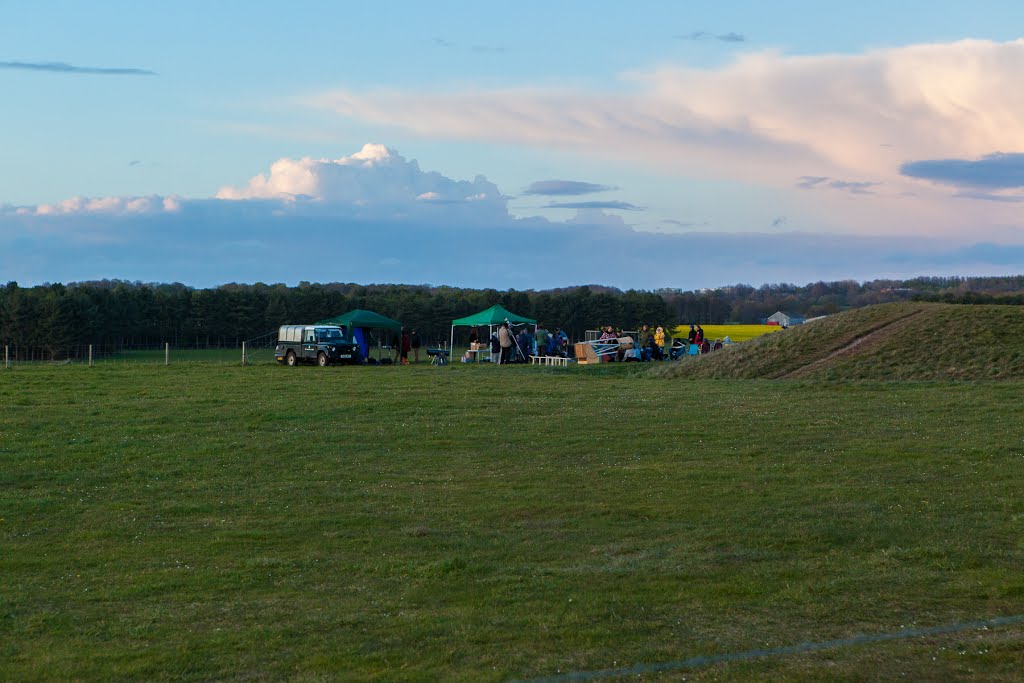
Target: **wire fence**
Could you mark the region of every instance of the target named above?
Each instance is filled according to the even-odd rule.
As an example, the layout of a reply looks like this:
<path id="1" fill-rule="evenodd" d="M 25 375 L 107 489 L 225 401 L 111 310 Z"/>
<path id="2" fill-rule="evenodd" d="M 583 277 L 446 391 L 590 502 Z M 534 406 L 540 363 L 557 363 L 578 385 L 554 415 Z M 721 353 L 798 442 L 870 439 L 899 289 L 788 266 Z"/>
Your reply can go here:
<path id="1" fill-rule="evenodd" d="M 22 365 L 54 365 L 169 364 L 186 363 L 257 364 L 274 362 L 275 338 L 254 343 L 245 342 L 235 346 L 179 346 L 168 343 L 156 345 L 118 345 L 86 344 L 61 347 L 4 345 L 0 350 L 0 367 L 10 368 Z"/>
<path id="2" fill-rule="evenodd" d="M 231 342 L 223 339 L 201 345 L 198 338 L 195 344 L 182 344 L 169 342 L 141 344 L 114 343 L 29 345 L 5 344 L 0 348 L 2 367 L 9 368 L 19 365 L 46 364 L 59 365 L 148 364 L 197 363 L 255 364 L 275 362 L 274 352 L 277 341 L 277 329 L 247 340 Z"/>

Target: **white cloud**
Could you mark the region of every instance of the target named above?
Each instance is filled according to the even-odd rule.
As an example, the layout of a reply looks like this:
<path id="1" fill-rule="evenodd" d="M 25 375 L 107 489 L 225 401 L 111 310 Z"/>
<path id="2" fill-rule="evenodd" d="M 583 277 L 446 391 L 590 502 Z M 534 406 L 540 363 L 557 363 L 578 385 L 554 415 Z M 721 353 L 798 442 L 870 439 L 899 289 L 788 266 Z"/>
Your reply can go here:
<path id="1" fill-rule="evenodd" d="M 101 197 L 95 198 L 75 197 L 63 200 L 54 204 L 44 204 L 33 206 L 18 206 L 4 205 L 0 206 L 0 215 L 4 214 L 50 216 L 85 214 L 124 215 L 139 215 L 176 212 L 181 209 L 181 199 L 173 196 L 164 197 L 151 195 L 139 197 Z"/>
<path id="2" fill-rule="evenodd" d="M 395 151 L 379 144 L 366 144 L 356 153 L 336 159 L 282 158 L 272 163 L 268 173 L 256 175 L 243 187 L 224 186 L 213 200 L 165 196 L 84 198 L 75 197 L 52 204 L 33 206 L 0 205 L 0 214 L 67 216 L 83 214 L 124 215 L 128 216 L 186 211 L 218 212 L 222 215 L 260 215 L 267 213 L 285 219 L 301 215 L 328 216 L 369 222 L 399 219 L 428 226 L 443 223 L 497 227 L 515 222 L 506 209 L 508 200 L 495 185 L 480 175 L 471 180 L 457 180 L 432 171 L 423 171 L 415 160 L 407 160 Z"/>
<path id="3" fill-rule="evenodd" d="M 695 152 L 728 167 L 747 165 L 752 159 L 765 164 L 819 164 L 853 172 L 854 177 L 898 176 L 897 159 L 981 156 L 998 150 L 1024 149 L 1024 90 L 1018 87 L 1019 74 L 1024 70 L 1024 41 L 1001 43 L 975 40 L 874 50 L 860 55 L 789 56 L 773 51 L 744 54 L 731 64 L 716 70 L 669 68 L 627 74 L 624 79 L 635 88 L 631 93 L 531 89 L 450 93 L 365 92 L 334 91 L 313 99 L 313 103 L 352 117 L 458 139 L 488 139 L 547 146 L 610 150 L 640 162 L 693 163 Z"/>
<path id="4" fill-rule="evenodd" d="M 358 153 L 336 159 L 282 158 L 272 164 L 269 173 L 254 176 L 246 186 L 239 188 L 228 186 L 221 188 L 216 195 L 218 199 L 237 200 L 253 199 L 306 200 L 348 204 L 365 207 L 381 206 L 398 207 L 417 201 L 458 202 L 490 200 L 504 207 L 504 199 L 496 186 L 479 175 L 472 181 L 450 179 L 436 172 L 423 172 L 415 160 L 407 160 L 395 151 L 380 144 L 365 144 Z"/>
<path id="5" fill-rule="evenodd" d="M 401 127 L 424 136 L 509 143 L 609 157 L 665 173 L 741 180 L 791 190 L 801 176 L 820 176 L 870 184 L 874 198 L 858 197 L 857 202 L 878 204 L 877 218 L 890 217 L 883 230 L 904 224 L 909 211 L 920 225 L 967 225 L 963 206 L 950 212 L 951 203 L 934 206 L 951 192 L 899 174 L 901 164 L 922 159 L 971 159 L 994 153 L 1024 151 L 1024 89 L 1018 86 L 1024 69 L 1024 40 L 1000 42 L 974 40 L 870 50 L 862 54 L 794 56 L 773 51 L 746 53 L 721 69 L 662 68 L 623 75 L 623 85 L 610 90 L 552 89 L 479 90 L 462 92 L 330 91 L 307 101 L 314 106 L 329 108 L 345 116 L 376 124 Z M 1013 221 L 1006 206 L 993 210 L 992 220 Z M 851 198 L 836 196 L 804 201 L 831 202 L 833 206 Z"/>
<path id="6" fill-rule="evenodd" d="M 507 207 L 508 200 L 495 185 L 479 174 L 472 180 L 456 180 L 433 171 L 423 171 L 416 160 L 407 160 L 396 151 L 379 144 L 366 144 L 356 153 L 336 159 L 282 158 L 272 164 L 268 173 L 256 175 L 243 187 L 224 186 L 215 196 L 228 204 L 249 201 L 271 201 L 281 216 L 309 215 L 314 216 L 331 215 L 349 220 L 371 222 L 398 220 L 430 226 L 441 224 L 485 226 L 491 228 L 513 223 Z"/>

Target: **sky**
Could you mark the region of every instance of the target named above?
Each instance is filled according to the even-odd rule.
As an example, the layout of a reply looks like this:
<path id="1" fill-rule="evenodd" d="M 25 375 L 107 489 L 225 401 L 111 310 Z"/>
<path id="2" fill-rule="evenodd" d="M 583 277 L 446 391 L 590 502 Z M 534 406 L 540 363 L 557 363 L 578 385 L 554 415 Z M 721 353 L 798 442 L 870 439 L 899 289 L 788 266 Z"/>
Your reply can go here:
<path id="1" fill-rule="evenodd" d="M 591 283 L 645 289 L 949 275 L 996 275 L 1024 273 L 1024 59 L 1024 2 L 754 2 L 522 2 L 504 6 L 462 2 L 67 2 L 4 0 L 0 10 L 0 279 L 26 285 L 116 278 L 207 287 L 232 282 L 360 282 L 538 289 Z"/>

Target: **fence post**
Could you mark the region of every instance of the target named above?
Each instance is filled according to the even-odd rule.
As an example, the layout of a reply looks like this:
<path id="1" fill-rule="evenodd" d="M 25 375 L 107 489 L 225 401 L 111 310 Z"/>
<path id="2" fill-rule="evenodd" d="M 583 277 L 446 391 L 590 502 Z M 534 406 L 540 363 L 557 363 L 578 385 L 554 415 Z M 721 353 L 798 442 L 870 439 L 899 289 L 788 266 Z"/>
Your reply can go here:
<path id="1" fill-rule="evenodd" d="M 88 350 L 88 366 L 91 367 L 93 366 L 93 345 L 89 343 Z"/>
<path id="2" fill-rule="evenodd" d="M 8 369 L 10 368 L 9 351 L 9 345 L 5 345 L 5 368 Z"/>
<path id="3" fill-rule="evenodd" d="M 169 366 L 169 342 L 165 342 L 165 366 Z"/>
<path id="4" fill-rule="evenodd" d="M 242 341 L 242 366 L 245 366 L 246 361 L 245 352 L 245 341 Z"/>

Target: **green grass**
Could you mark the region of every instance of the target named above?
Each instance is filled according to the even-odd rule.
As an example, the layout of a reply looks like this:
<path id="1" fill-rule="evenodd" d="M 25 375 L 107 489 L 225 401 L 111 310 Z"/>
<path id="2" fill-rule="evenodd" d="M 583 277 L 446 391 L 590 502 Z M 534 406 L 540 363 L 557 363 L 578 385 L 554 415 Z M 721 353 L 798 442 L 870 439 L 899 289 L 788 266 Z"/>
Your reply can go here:
<path id="1" fill-rule="evenodd" d="M 0 374 L 0 679 L 211 679 L 500 680 L 663 661 L 1024 613 L 1024 426 L 1019 416 L 1024 384 L 1014 382 L 947 383 L 681 382 L 645 377 L 629 366 L 561 369 L 492 366 L 295 368 L 197 364 L 20 367 Z M 1024 660 L 1024 627 L 1003 628 L 717 666 L 661 678 L 798 679 L 1016 679 Z"/>
<path id="2" fill-rule="evenodd" d="M 186 362 L 204 362 L 241 363 L 242 356 L 241 349 L 221 348 L 211 348 L 207 349 L 170 349 L 169 358 L 165 357 L 165 349 L 126 350 L 97 359 L 96 363 L 149 363 L 164 364 L 166 359 L 171 364 Z M 265 362 L 273 360 L 274 346 L 246 352 L 247 362 Z"/>
<path id="3" fill-rule="evenodd" d="M 702 379 L 792 378 L 836 380 L 953 380 L 1024 379 L 1024 307 L 914 303 L 877 305 L 849 311 L 740 344 L 703 356 L 686 359 L 669 367 L 657 368 L 656 375 Z"/>

